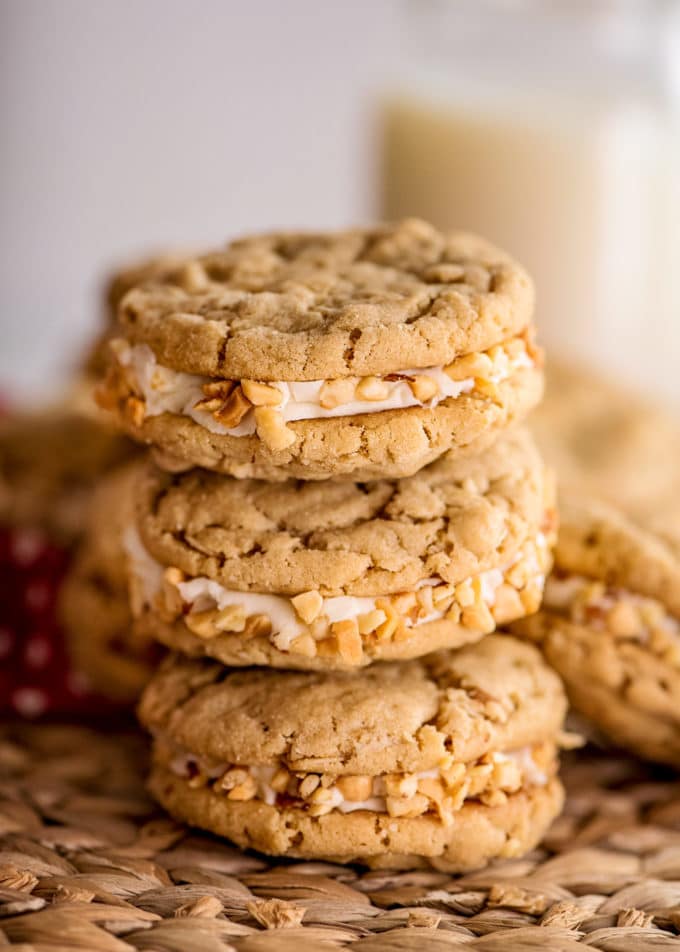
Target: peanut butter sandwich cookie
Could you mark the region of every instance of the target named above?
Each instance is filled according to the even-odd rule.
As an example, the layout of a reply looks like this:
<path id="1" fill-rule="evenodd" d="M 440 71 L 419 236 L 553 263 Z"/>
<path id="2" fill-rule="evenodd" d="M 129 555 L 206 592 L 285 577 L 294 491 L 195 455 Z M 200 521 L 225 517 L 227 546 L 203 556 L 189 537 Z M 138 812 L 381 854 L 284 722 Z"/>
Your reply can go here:
<path id="1" fill-rule="evenodd" d="M 565 496 L 561 501 L 561 526 L 556 552 L 554 572 L 548 580 L 542 612 L 514 626 L 516 631 L 534 639 L 542 646 L 547 660 L 564 679 L 572 705 L 618 744 L 648 759 L 680 766 L 680 552 L 659 535 L 642 528 L 606 505 Z"/>
<path id="2" fill-rule="evenodd" d="M 147 688 L 139 708 L 140 720 L 155 736 L 150 790 L 174 817 L 226 837 L 243 847 L 281 856 L 323 859 L 392 868 L 429 866 L 456 872 L 481 866 L 492 858 L 518 856 L 535 846 L 561 808 L 563 794 L 556 772 L 566 702 L 558 676 L 547 667 L 534 647 L 508 636 L 492 635 L 475 645 L 413 661 L 374 665 L 361 672 L 280 672 L 264 669 L 230 670 L 207 660 L 168 658 Z"/>
<path id="3" fill-rule="evenodd" d="M 375 228 L 323 234 L 272 234 L 236 241 L 220 251 L 187 260 L 181 267 L 129 291 L 118 308 L 123 337 L 112 344 L 112 365 L 98 395 L 101 403 L 115 412 L 130 435 L 153 445 L 161 467 L 174 471 L 199 466 L 236 476 L 275 480 L 344 477 L 364 480 L 408 476 L 447 451 L 480 450 L 511 422 L 522 419 L 541 398 L 543 382 L 540 353 L 532 343 L 533 288 L 528 275 L 511 258 L 482 239 L 463 233 L 443 234 L 422 221 L 408 220 Z"/>
<path id="4" fill-rule="evenodd" d="M 631 390 L 596 373 L 549 361 L 547 368 L 547 386 L 545 398 L 531 418 L 532 430 L 546 459 L 556 470 L 560 484 L 568 485 L 571 492 L 603 500 L 642 524 L 660 517 L 666 525 L 674 521 L 680 530 L 680 501 L 677 496 L 680 483 L 680 420 L 666 408 L 652 404 Z"/>
<path id="5" fill-rule="evenodd" d="M 131 457 L 136 447 L 109 426 L 76 412 L 56 407 L 12 413 L 0 420 L 0 525 L 35 528 L 46 531 L 53 540 L 70 546 L 82 533 L 92 490 L 98 479 L 112 467 Z"/>
<path id="6" fill-rule="evenodd" d="M 188 655 L 208 655 L 228 665 L 268 665 L 301 669 L 356 668 L 378 659 L 403 659 L 477 640 L 499 625 L 538 610 L 551 558 L 555 516 L 553 483 L 526 431 L 510 432 L 478 457 L 442 458 L 411 478 L 359 484 L 344 481 L 271 483 L 230 478 L 203 470 L 171 475 L 151 467 L 139 490 L 136 525 L 128 534 L 133 602 L 139 630 Z"/>
<path id="7" fill-rule="evenodd" d="M 124 534 L 134 516 L 134 494 L 140 462 L 132 462 L 113 471 L 95 490 L 90 504 L 85 532 L 60 591 L 58 608 L 70 656 L 75 668 L 99 695 L 120 703 L 130 703 L 136 700 L 163 652 L 158 643 L 139 634 L 133 627 L 129 604 Z"/>

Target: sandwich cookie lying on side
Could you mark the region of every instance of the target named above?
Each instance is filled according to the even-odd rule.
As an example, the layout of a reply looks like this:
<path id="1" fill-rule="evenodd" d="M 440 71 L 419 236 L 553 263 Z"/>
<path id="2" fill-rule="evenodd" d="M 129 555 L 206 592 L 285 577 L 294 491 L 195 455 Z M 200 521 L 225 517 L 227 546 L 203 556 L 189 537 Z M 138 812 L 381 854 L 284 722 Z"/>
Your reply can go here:
<path id="1" fill-rule="evenodd" d="M 119 703 L 135 702 L 163 653 L 161 647 L 152 639 L 141 636 L 133 627 L 128 598 L 128 577 L 123 539 L 134 513 L 134 488 L 138 480 L 140 463 L 132 462 L 116 469 L 96 487 L 89 505 L 85 532 L 59 594 L 59 612 L 73 666 L 99 695 Z"/>
<path id="2" fill-rule="evenodd" d="M 506 635 L 492 635 L 475 645 L 414 661 L 375 665 L 361 672 L 280 672 L 264 669 L 231 671 L 214 662 L 169 657 L 146 689 L 139 708 L 140 720 L 155 735 L 150 790 L 174 817 L 231 839 L 240 846 L 280 856 L 324 859 L 392 868 L 426 866 L 455 871 L 480 867 L 492 858 L 518 856 L 535 846 L 561 808 L 563 794 L 557 775 L 557 754 L 566 702 L 558 676 L 547 667 L 534 647 Z"/>
<path id="3" fill-rule="evenodd" d="M 555 555 L 555 570 L 547 582 L 542 612 L 513 626 L 513 630 L 537 640 L 547 659 L 564 680 L 572 705 L 618 744 L 648 759 L 680 766 L 680 552 L 659 535 L 639 527 L 608 506 L 564 495 L 560 505 L 561 528 Z"/>
<path id="4" fill-rule="evenodd" d="M 119 316 L 123 337 L 114 343 L 112 365 L 98 395 L 101 403 L 114 411 L 129 434 L 153 445 L 160 465 L 173 471 L 199 466 L 242 477 L 276 480 L 339 477 L 370 479 L 410 475 L 448 450 L 479 451 L 510 423 L 522 419 L 542 397 L 541 353 L 532 344 L 533 289 L 528 275 L 511 258 L 482 239 L 463 233 L 443 234 L 422 221 L 408 220 L 371 229 L 319 234 L 272 234 L 236 241 L 221 251 L 187 260 L 183 265 L 131 290 L 121 301 Z"/>
<path id="5" fill-rule="evenodd" d="M 138 490 L 137 522 L 126 537 L 131 563 L 132 602 L 140 632 L 186 654 L 210 656 L 228 665 L 264 665 L 302 669 L 355 668 L 377 659 L 404 659 L 477 640 L 501 624 L 537 611 L 550 564 L 555 522 L 553 483 L 526 430 L 509 433 L 478 457 L 458 459 L 446 456 L 410 478 L 361 484 L 339 481 L 270 483 L 229 478 L 203 470 L 171 475 L 150 467 Z"/>

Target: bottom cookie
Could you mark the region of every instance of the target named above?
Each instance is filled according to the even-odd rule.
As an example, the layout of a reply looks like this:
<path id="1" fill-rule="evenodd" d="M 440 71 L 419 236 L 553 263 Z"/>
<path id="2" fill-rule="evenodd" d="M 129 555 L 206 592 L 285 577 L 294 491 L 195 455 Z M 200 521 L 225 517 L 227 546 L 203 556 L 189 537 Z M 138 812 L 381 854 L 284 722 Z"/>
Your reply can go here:
<path id="1" fill-rule="evenodd" d="M 301 809 L 272 806 L 260 801 L 236 802 L 208 787 L 195 788 L 167 768 L 157 765 L 152 771 L 149 781 L 150 792 L 173 817 L 230 839 L 243 849 L 253 849 L 266 854 L 344 863 L 356 862 L 373 868 L 400 869 L 427 867 L 453 872 L 460 872 L 482 867 L 494 858 L 520 857 L 538 844 L 563 805 L 563 787 L 555 776 L 545 784 L 509 795 L 504 803 L 493 806 L 474 801 L 464 804 L 456 814 L 453 824 L 447 827 L 434 815 L 395 819 L 388 814 L 378 814 L 368 809 L 346 814 L 334 812 L 314 818 Z"/>
<path id="2" fill-rule="evenodd" d="M 263 669 L 228 670 L 211 661 L 169 658 L 150 682 L 139 705 L 140 720 L 155 734 L 150 791 L 174 817 L 229 838 L 240 846 L 279 856 L 349 862 L 391 868 L 429 866 L 455 872 L 479 867 L 496 857 L 519 856 L 537 844 L 562 806 L 562 789 L 556 774 L 566 703 L 561 684 L 534 647 L 504 635 L 490 635 L 479 644 L 409 662 L 376 664 L 360 672 L 286 672 Z"/>

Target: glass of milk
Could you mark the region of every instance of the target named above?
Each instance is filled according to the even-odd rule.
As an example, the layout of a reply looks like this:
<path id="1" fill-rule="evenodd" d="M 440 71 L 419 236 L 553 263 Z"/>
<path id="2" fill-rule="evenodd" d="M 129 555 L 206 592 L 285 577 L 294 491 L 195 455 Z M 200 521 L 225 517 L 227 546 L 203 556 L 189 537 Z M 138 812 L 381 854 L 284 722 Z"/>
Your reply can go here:
<path id="1" fill-rule="evenodd" d="M 630 384 L 680 404 L 680 7 L 676 2 L 617 0 L 418 0 L 407 6 L 406 68 L 399 72 L 382 104 L 382 213 L 389 218 L 418 214 L 440 225 L 479 231 L 512 252 L 533 273 L 538 289 L 538 317 L 542 340 L 557 357 L 585 362 L 626 378 Z"/>

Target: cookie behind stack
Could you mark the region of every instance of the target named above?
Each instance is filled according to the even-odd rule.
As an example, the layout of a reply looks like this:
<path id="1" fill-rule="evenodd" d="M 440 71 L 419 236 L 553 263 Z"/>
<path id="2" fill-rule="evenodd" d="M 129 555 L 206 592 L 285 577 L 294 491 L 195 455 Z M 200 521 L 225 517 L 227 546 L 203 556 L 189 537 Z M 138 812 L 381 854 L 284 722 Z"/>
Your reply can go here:
<path id="1" fill-rule="evenodd" d="M 564 679 L 572 704 L 610 738 L 644 758 L 680 767 L 680 551 L 659 533 L 638 525 L 609 505 L 564 494 L 560 504 L 563 523 L 556 552 L 555 570 L 548 582 L 543 611 L 517 625 L 517 632 L 535 640 L 543 649 L 546 659 Z"/>
<path id="2" fill-rule="evenodd" d="M 144 637 L 132 624 L 128 595 L 128 580 L 124 536 L 134 518 L 134 499 L 141 462 L 137 460 L 115 468 L 101 480 L 90 499 L 84 534 L 65 579 L 59 598 L 59 612 L 70 654 L 77 668 L 102 697 L 124 704 L 135 703 L 163 652 L 153 639 Z"/>
<path id="3" fill-rule="evenodd" d="M 58 605 L 74 555 L 81 541 L 94 488 L 104 473 L 123 464 L 132 454 L 135 446 L 107 426 L 66 405 L 7 414 L 0 422 L 0 709 L 27 717 L 96 709 L 101 700 L 91 693 L 97 686 L 87 677 L 88 673 L 68 649 L 67 634 L 59 623 Z"/>
<path id="4" fill-rule="evenodd" d="M 175 816 L 267 852 L 396 866 L 430 864 L 453 870 L 475 867 L 495 856 L 520 854 L 538 841 L 562 802 L 555 766 L 564 706 L 562 689 L 535 649 L 493 629 L 536 610 L 541 598 L 555 527 L 552 487 L 529 436 L 517 426 L 542 396 L 541 354 L 532 343 L 533 290 L 527 274 L 504 253 L 473 235 L 441 233 L 421 221 L 333 234 L 276 234 L 244 239 L 220 251 L 186 261 L 127 293 L 119 308 L 122 338 L 112 343 L 113 360 L 99 397 L 129 434 L 151 445 L 154 462 L 139 485 L 135 521 L 127 533 L 134 608 L 141 630 L 194 659 L 170 656 L 148 686 L 140 707 L 141 720 L 155 733 L 152 791 Z"/>

